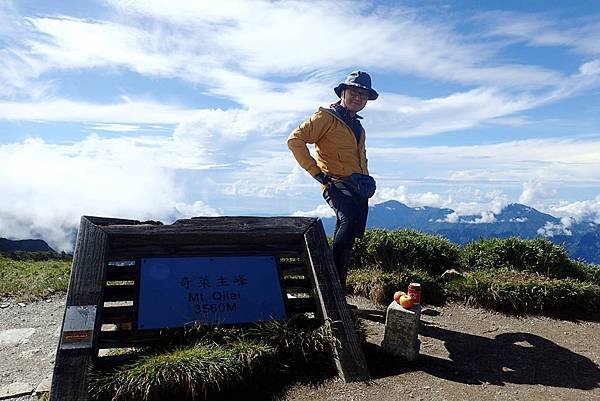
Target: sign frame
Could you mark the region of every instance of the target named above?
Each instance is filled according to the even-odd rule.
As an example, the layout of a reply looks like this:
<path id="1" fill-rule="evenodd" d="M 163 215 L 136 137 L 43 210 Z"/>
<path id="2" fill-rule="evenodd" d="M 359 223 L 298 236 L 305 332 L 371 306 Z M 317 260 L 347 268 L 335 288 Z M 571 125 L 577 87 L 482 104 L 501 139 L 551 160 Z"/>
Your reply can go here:
<path id="1" fill-rule="evenodd" d="M 98 362 L 98 349 L 150 345 L 159 340 L 164 330 L 138 330 L 136 322 L 138 313 L 136 303 L 139 296 L 139 269 L 142 258 L 157 257 L 254 255 L 270 255 L 278 258 L 279 271 L 300 272 L 302 277 L 296 278 L 295 273 L 285 277 L 286 309 L 288 316 L 295 311 L 310 315 L 318 322 L 329 321 L 335 338 L 334 357 L 338 373 L 345 382 L 370 380 L 370 375 L 355 328 L 352 313 L 347 305 L 321 221 L 317 218 L 291 217 L 201 217 L 177 221 L 169 226 L 156 221 L 144 221 L 101 217 L 83 216 L 80 223 L 67 295 L 64 318 L 68 318 L 67 311 L 74 307 L 95 306 L 96 310 L 90 347 L 66 349 L 58 344 L 50 395 L 50 401 L 79 401 L 88 400 L 87 366 Z M 305 295 L 300 297 L 288 296 L 298 291 Z M 108 325 L 115 326 L 117 330 L 103 330 Z"/>

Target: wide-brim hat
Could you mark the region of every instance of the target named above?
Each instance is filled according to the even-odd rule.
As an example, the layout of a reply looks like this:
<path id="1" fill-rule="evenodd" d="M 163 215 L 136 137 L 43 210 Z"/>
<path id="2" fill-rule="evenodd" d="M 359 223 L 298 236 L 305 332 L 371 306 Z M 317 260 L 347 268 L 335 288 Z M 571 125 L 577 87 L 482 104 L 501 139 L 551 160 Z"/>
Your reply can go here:
<path id="1" fill-rule="evenodd" d="M 352 71 L 348 76 L 345 81 L 339 84 L 339 85 L 333 89 L 337 96 L 341 98 L 341 94 L 344 89 L 348 87 L 354 87 L 363 89 L 367 90 L 369 95 L 367 100 L 373 100 L 377 99 L 379 95 L 371 86 L 371 78 L 369 74 L 365 72 L 361 71 Z"/>

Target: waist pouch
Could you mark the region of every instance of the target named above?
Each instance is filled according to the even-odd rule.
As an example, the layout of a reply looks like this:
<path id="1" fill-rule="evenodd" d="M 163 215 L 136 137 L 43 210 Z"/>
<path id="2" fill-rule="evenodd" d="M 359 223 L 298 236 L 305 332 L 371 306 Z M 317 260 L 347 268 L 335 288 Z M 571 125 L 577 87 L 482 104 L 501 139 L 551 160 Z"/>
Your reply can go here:
<path id="1" fill-rule="evenodd" d="M 371 176 L 358 173 L 353 173 L 353 174 L 343 179 L 338 181 L 334 181 L 334 185 L 339 189 L 346 195 L 351 196 L 347 189 L 349 189 L 355 194 L 363 198 L 370 198 L 374 195 L 376 188 L 376 184 L 375 180 Z"/>

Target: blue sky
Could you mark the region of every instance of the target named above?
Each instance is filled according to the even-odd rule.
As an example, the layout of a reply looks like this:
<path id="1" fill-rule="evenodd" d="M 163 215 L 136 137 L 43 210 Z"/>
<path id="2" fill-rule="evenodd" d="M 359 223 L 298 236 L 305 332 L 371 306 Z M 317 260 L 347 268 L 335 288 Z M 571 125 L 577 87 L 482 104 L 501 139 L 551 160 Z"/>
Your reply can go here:
<path id="1" fill-rule="evenodd" d="M 59 250 L 70 248 L 70 234 L 82 214 L 170 221 L 198 215 L 332 215 L 320 196 L 319 185 L 297 166 L 286 145 L 287 134 L 315 110 L 336 100 L 333 89 L 352 69 L 368 70 L 381 97 L 363 110 L 370 171 L 379 184 L 372 204 L 394 199 L 412 206 L 449 207 L 459 215 L 480 214 L 485 222 L 509 203 L 521 202 L 563 218 L 564 224 L 581 219 L 600 221 L 600 3 L 585 1 L 363 1 L 357 2 L 171 1 L 167 7 L 159 0 L 0 1 L 0 236 L 15 238 L 43 237 Z"/>

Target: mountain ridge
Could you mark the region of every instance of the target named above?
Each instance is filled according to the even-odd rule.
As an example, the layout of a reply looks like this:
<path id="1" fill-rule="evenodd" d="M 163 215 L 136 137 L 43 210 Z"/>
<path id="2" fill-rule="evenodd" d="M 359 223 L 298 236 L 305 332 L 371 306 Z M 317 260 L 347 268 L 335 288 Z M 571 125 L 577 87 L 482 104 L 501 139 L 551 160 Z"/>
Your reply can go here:
<path id="1" fill-rule="evenodd" d="M 32 252 L 55 252 L 44 240 L 40 239 L 32 239 L 12 240 L 5 238 L 0 238 L 0 252 L 11 252 L 15 251 Z"/>
<path id="2" fill-rule="evenodd" d="M 413 208 L 395 200 L 392 200 L 370 206 L 367 228 L 382 228 L 390 230 L 402 228 L 411 228 L 428 233 L 441 235 L 453 242 L 462 245 L 477 239 L 494 237 L 503 238 L 514 236 L 526 239 L 544 237 L 557 244 L 564 245 L 571 257 L 575 259 L 582 259 L 589 263 L 600 264 L 600 225 L 592 221 L 575 222 L 570 219 L 563 220 L 549 214 L 541 212 L 532 207 L 523 204 L 513 203 L 506 206 L 497 214 L 491 212 L 480 215 L 458 216 L 453 209 L 424 206 Z M 335 217 L 322 219 L 327 234 L 332 236 L 335 224 Z"/>

